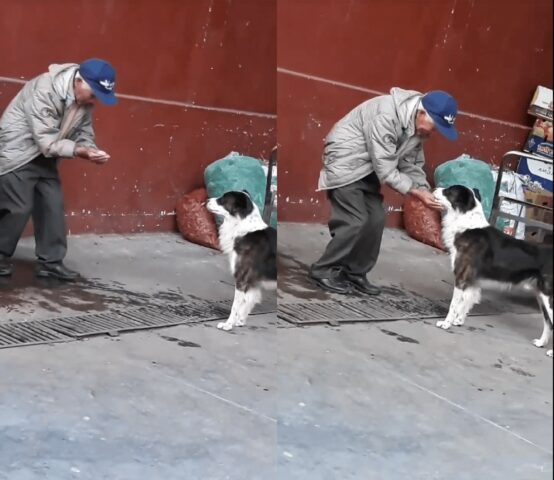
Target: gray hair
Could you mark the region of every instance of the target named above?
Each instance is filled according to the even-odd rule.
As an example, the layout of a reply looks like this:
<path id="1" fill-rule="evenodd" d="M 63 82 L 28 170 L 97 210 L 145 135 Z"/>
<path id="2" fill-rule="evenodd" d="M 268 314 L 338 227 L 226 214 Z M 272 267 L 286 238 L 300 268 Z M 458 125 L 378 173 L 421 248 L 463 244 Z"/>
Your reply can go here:
<path id="1" fill-rule="evenodd" d="M 92 89 L 85 79 L 82 77 L 79 71 L 77 71 L 75 77 L 75 79 L 78 79 L 82 81 L 83 83 L 84 88 L 90 91 L 92 91 Z"/>
<path id="2" fill-rule="evenodd" d="M 423 112 L 430 121 L 434 123 L 433 124 L 435 123 L 434 120 L 429 114 L 424 107 L 420 103 L 418 107 L 417 106 L 418 113 L 419 111 Z"/>

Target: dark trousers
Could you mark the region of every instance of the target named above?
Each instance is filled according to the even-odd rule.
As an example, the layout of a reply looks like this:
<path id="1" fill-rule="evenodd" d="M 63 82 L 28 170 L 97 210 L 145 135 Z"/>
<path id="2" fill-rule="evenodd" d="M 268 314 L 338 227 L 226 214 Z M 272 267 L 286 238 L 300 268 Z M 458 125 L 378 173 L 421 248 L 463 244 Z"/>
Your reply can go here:
<path id="1" fill-rule="evenodd" d="M 311 274 L 317 278 L 329 278 L 340 272 L 350 276 L 365 276 L 374 266 L 378 258 L 386 217 L 383 205 L 383 198 L 380 192 L 380 184 L 376 174 L 372 174 L 352 184 L 328 191 L 328 195 L 332 210 L 331 217 L 328 225 L 332 239 L 328 244 L 322 257 L 311 266 Z"/>
<path id="2" fill-rule="evenodd" d="M 12 256 L 23 231 L 30 217 L 32 216 L 34 229 L 36 248 L 36 255 L 41 263 L 54 263 L 62 261 L 66 254 L 67 248 L 66 228 L 64 213 L 63 197 L 57 165 L 57 159 L 45 157 L 41 155 L 31 162 L 12 172 L 0 176 L 0 256 L 8 257 Z"/>

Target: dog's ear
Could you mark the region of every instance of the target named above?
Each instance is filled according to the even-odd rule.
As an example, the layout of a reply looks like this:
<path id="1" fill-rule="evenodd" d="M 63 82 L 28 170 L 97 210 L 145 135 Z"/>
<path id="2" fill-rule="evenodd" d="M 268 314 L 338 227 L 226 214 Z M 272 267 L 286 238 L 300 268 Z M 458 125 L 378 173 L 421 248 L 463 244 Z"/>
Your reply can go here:
<path id="1" fill-rule="evenodd" d="M 245 194 L 249 196 L 247 197 L 251 197 L 250 193 L 246 190 L 244 189 L 243 188 L 242 193 L 246 193 Z"/>
<path id="2" fill-rule="evenodd" d="M 481 197 L 479 189 L 475 188 L 473 188 L 473 192 L 474 192 L 476 198 L 480 201 L 481 201 Z"/>

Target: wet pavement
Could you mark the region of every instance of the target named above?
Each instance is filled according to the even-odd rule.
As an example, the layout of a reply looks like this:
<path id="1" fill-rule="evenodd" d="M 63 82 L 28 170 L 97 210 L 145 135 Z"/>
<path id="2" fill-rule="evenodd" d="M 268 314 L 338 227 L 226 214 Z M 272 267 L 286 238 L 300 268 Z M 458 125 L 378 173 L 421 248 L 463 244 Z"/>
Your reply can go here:
<path id="1" fill-rule="evenodd" d="M 54 279 L 37 278 L 34 274 L 35 265 L 32 240 L 27 238 L 20 243 L 14 259 L 14 273 L 12 277 L 0 277 L 0 322 L 14 320 L 31 320 L 104 311 L 116 308 L 178 302 L 184 299 L 196 299 L 205 298 L 217 300 L 228 299 L 233 290 L 223 257 L 219 252 L 194 245 L 184 241 L 178 235 L 90 236 L 71 237 L 68 256 L 65 263 L 83 276 L 75 282 L 65 282 Z M 190 281 L 191 273 L 197 281 Z"/>
<path id="2" fill-rule="evenodd" d="M 509 298 L 517 308 L 512 312 L 469 319 L 466 325 L 447 333 L 435 327 L 433 321 L 410 320 L 296 328 L 269 315 L 254 316 L 245 327 L 228 334 L 216 329 L 214 322 L 92 338 L 83 341 L 0 350 L 0 480 L 85 479 L 133 480 L 144 478 L 171 480 L 194 479 L 226 480 L 445 479 L 529 480 L 552 479 L 552 360 L 530 343 L 540 332 L 542 320 L 522 293 Z M 32 275 L 32 242 L 25 240 L 17 251 L 16 277 L 0 286 L 0 317 L 4 321 L 42 318 L 188 297 L 224 300 L 232 298 L 233 288 L 226 259 L 216 252 L 184 242 L 176 235 L 138 235 L 134 236 L 71 237 L 67 265 L 83 273 L 82 283 L 41 285 Z M 382 255 L 372 278 L 376 283 L 417 291 L 429 298 L 447 298 L 451 289 L 447 258 L 442 253 L 407 239 L 402 231 L 386 231 Z M 306 266 L 316 259 L 327 239 L 324 227 L 283 224 L 279 226 L 282 277 L 279 295 L 281 302 L 326 300 L 333 297 L 316 290 L 305 278 Z"/>

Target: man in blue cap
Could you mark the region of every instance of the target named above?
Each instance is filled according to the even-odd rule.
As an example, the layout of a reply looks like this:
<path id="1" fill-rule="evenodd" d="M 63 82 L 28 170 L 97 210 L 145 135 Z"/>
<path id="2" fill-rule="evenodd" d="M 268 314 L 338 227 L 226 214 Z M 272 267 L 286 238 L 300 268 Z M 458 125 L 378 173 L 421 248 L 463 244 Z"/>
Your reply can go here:
<path id="1" fill-rule="evenodd" d="M 37 263 L 36 275 L 40 277 L 51 277 L 63 280 L 74 280 L 79 274 L 67 268 L 63 262 L 67 249 L 66 229 L 62 194 L 58 165 L 60 159 L 78 157 L 100 164 L 107 162 L 110 156 L 97 148 L 93 129 L 92 110 L 97 101 L 109 105 L 116 105 L 115 86 L 115 70 L 108 62 L 98 59 L 89 59 L 80 64 L 50 65 L 49 71 L 29 81 L 9 104 L 0 119 L 0 276 L 12 275 L 12 267 L 9 260 L 30 217 L 32 216 L 35 236 Z"/>
<path id="2" fill-rule="evenodd" d="M 458 138 L 454 124 L 458 109 L 456 100 L 444 91 L 432 91 L 425 94 L 393 87 L 390 94 L 376 97 L 361 104 L 336 123 L 326 138 L 323 157 L 324 165 L 320 173 L 318 189 L 327 191 L 332 211 L 329 227 L 332 238 L 321 258 L 311 266 L 310 275 L 320 288 L 333 292 L 346 294 L 355 289 L 369 295 L 378 295 L 381 289 L 369 282 L 366 276 L 374 266 L 378 257 L 385 224 L 385 216 L 380 188 L 383 183 L 402 194 L 414 195 L 430 208 L 441 210 L 441 206 L 432 195 L 423 167 L 424 163 L 423 144 L 436 130 L 450 140 Z"/>

